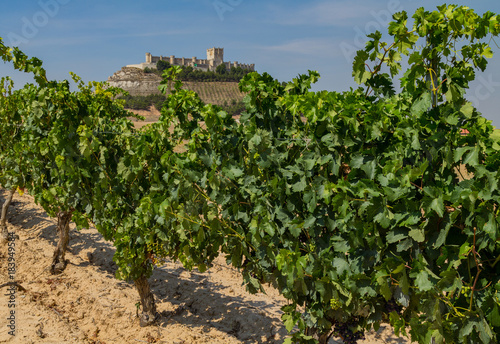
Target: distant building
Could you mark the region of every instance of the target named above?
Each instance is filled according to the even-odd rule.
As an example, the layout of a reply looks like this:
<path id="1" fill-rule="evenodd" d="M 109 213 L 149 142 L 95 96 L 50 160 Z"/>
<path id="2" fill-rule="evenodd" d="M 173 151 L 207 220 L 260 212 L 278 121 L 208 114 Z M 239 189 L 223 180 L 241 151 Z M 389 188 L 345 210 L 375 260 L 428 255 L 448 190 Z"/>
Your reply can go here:
<path id="1" fill-rule="evenodd" d="M 197 59 L 196 57 L 188 58 L 178 58 L 173 55 L 169 56 L 154 56 L 150 53 L 146 53 L 146 62 L 132 65 L 128 65 L 125 67 L 134 67 L 143 69 L 147 68 L 156 69 L 157 62 L 161 60 L 168 62 L 173 66 L 188 66 L 205 71 L 215 71 L 218 66 L 222 64 L 226 64 L 226 69 L 240 67 L 243 69 L 254 71 L 255 65 L 253 64 L 244 64 L 236 62 L 224 62 L 223 56 L 224 54 L 224 48 L 217 48 L 213 48 L 207 49 L 207 59 Z"/>

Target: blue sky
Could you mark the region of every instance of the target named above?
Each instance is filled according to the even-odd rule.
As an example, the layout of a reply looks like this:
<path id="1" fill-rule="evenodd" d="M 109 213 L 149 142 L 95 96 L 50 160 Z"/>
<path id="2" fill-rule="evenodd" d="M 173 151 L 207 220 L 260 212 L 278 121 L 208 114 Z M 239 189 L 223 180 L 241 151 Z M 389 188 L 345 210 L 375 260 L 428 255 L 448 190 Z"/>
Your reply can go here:
<path id="1" fill-rule="evenodd" d="M 225 47 L 225 60 L 256 64 L 256 71 L 269 73 L 281 81 L 287 81 L 309 70 L 318 70 L 322 76 L 314 90 L 342 91 L 356 86 L 351 75 L 352 60 L 356 50 L 362 48 L 366 39 L 365 35 L 378 29 L 385 33 L 389 15 L 404 9 L 411 15 L 418 6 L 431 10 L 441 3 L 434 1 L 390 0 L 314 1 L 278 0 L 273 1 L 251 0 L 182 0 L 173 1 L 159 0 L 139 1 L 125 0 L 37 0 L 9 1 L 3 0 L 0 15 L 0 35 L 6 44 L 18 46 L 29 55 L 42 59 L 51 79 L 68 79 L 71 70 L 87 81 L 104 81 L 122 66 L 144 62 L 146 51 L 156 55 L 205 58 L 207 47 Z M 500 48 L 492 42 L 494 55 L 485 73 L 481 74 L 468 92 L 469 97 L 484 115 L 500 128 Z M 488 10 L 500 13 L 500 2 L 496 0 L 458 1 L 453 3 L 472 7 L 480 14 Z M 13 71 L 9 65 L 0 63 L 0 76 L 12 75 L 19 86 L 30 79 Z M 500 47 L 500 38 L 496 41 Z"/>

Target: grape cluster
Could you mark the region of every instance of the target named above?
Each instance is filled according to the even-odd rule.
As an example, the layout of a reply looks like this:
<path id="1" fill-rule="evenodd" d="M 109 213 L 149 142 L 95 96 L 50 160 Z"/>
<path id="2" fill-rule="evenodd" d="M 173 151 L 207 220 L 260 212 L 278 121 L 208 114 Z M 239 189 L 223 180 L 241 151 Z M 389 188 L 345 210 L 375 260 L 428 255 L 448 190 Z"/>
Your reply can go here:
<path id="1" fill-rule="evenodd" d="M 394 311 L 398 314 L 401 314 L 403 307 L 400 305 L 399 305 L 393 298 L 386 302 L 385 306 L 385 310 L 387 313 L 388 314 Z"/>
<path id="2" fill-rule="evenodd" d="M 155 243 L 147 243 L 147 256 L 150 260 L 152 264 L 159 267 L 163 265 L 165 261 L 161 258 L 168 256 L 165 250 L 161 246 L 158 242 L 153 242 Z"/>
<path id="3" fill-rule="evenodd" d="M 365 339 L 364 330 L 358 331 L 354 331 L 352 330 L 358 328 L 359 319 L 354 317 L 345 322 L 334 322 L 334 333 L 342 339 L 345 344 L 356 344 L 360 340 Z"/>

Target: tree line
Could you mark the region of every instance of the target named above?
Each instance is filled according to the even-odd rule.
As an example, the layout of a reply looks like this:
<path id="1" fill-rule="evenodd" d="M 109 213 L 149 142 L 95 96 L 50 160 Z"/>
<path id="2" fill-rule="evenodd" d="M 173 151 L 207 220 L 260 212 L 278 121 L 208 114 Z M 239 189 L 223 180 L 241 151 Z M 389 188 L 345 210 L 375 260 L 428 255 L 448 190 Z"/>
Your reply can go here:
<path id="1" fill-rule="evenodd" d="M 207 82 L 211 81 L 228 82 L 238 82 L 246 75 L 252 71 L 238 67 L 232 67 L 228 70 L 225 64 L 222 64 L 217 67 L 215 71 L 205 71 L 188 66 L 181 67 L 181 71 L 178 76 L 179 80 L 184 81 L 198 81 Z M 146 67 L 143 72 L 150 73 L 154 73 L 161 76 L 165 70 L 171 67 L 170 63 L 166 61 L 161 60 L 157 62 L 157 68 L 154 69 Z"/>
<path id="2" fill-rule="evenodd" d="M 135 110 L 149 110 L 151 106 L 154 106 L 157 110 L 161 110 L 166 101 L 168 96 L 161 94 L 153 94 L 144 96 L 138 95 L 133 96 L 129 94 L 124 96 L 122 95 L 117 98 L 119 99 L 123 99 L 125 108 Z M 245 106 L 243 100 L 233 99 L 229 101 L 224 101 L 220 106 L 224 111 L 231 115 L 238 115 L 242 114 L 245 110 Z"/>

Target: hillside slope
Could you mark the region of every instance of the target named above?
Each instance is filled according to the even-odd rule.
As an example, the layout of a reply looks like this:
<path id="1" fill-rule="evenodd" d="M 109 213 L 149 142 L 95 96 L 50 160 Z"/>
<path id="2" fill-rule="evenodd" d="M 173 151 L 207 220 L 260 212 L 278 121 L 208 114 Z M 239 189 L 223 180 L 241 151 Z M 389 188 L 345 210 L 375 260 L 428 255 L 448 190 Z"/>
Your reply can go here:
<path id="1" fill-rule="evenodd" d="M 130 94 L 134 96 L 139 95 L 143 96 L 151 94 L 160 94 L 158 87 L 163 78 L 153 73 L 144 73 L 141 69 L 132 67 L 124 67 L 107 79 L 110 86 L 122 88 Z M 201 82 L 187 81 L 183 83 L 183 88 L 195 91 L 199 95 L 203 102 L 220 105 L 226 103 L 230 104 L 232 100 L 241 101 L 245 95 L 239 91 L 238 83 L 234 82 Z"/>

